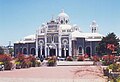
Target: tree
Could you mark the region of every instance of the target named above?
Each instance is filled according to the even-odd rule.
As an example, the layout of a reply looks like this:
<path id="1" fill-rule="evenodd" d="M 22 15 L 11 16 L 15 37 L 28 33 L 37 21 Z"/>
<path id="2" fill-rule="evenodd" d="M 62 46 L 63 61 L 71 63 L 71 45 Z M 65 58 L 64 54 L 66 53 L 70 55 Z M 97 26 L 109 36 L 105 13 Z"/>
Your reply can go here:
<path id="1" fill-rule="evenodd" d="M 0 49 L 0 54 L 4 54 L 4 50 L 1 46 Z"/>
<path id="2" fill-rule="evenodd" d="M 118 37 L 117 39 L 117 37 L 114 33 L 110 33 L 105 37 L 103 37 L 102 41 L 99 43 L 98 48 L 98 54 L 103 55 L 108 54 L 112 54 L 113 51 L 117 51 L 118 53 L 119 47 L 119 41 L 120 41 Z"/>

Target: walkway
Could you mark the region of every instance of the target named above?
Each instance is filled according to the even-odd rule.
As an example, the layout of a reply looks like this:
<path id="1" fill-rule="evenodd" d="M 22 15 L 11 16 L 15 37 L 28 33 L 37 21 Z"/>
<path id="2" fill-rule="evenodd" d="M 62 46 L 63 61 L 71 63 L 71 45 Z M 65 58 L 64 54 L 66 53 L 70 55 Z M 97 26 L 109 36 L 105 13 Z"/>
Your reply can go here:
<path id="1" fill-rule="evenodd" d="M 39 67 L 24 69 L 16 69 L 12 71 L 0 71 L 0 82 L 105 82 L 105 80 L 101 72 L 98 67 L 94 66 L 58 66 L 54 67 Z"/>

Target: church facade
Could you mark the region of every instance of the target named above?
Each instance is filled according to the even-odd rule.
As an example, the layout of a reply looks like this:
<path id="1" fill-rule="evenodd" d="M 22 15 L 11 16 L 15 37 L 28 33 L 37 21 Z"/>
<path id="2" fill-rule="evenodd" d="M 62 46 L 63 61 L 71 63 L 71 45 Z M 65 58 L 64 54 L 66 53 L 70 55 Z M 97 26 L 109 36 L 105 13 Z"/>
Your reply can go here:
<path id="1" fill-rule="evenodd" d="M 53 18 L 48 22 L 44 24 L 44 22 L 41 26 L 36 32 L 36 34 L 27 36 L 23 38 L 23 40 L 18 41 L 14 43 L 14 53 L 16 56 L 19 52 L 20 53 L 27 55 L 31 54 L 37 56 L 35 57 L 40 57 L 42 54 L 45 57 L 52 56 L 56 55 L 54 56 L 65 58 L 68 56 L 75 56 L 87 54 L 90 56 L 96 54 L 97 50 L 97 46 L 99 42 L 100 42 L 103 37 L 103 35 L 99 34 L 97 31 L 98 26 L 94 20 L 90 25 L 91 31 L 90 33 L 86 33 L 82 32 L 78 26 L 76 25 L 71 25 L 70 22 L 69 16 L 63 11 L 56 17 L 58 18 L 54 19 Z"/>

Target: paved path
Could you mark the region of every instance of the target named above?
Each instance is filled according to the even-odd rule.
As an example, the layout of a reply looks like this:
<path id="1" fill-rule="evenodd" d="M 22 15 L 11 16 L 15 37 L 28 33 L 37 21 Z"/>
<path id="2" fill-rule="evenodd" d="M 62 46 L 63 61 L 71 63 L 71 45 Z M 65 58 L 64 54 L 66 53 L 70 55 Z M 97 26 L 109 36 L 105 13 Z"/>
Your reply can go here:
<path id="1" fill-rule="evenodd" d="M 57 66 L 89 66 L 93 65 L 93 61 L 57 61 Z"/>
<path id="2" fill-rule="evenodd" d="M 0 82 L 105 82 L 105 80 L 102 76 L 102 74 L 98 67 L 94 66 L 57 66 L 55 67 L 39 67 L 24 69 L 17 69 L 10 71 L 0 71 Z"/>

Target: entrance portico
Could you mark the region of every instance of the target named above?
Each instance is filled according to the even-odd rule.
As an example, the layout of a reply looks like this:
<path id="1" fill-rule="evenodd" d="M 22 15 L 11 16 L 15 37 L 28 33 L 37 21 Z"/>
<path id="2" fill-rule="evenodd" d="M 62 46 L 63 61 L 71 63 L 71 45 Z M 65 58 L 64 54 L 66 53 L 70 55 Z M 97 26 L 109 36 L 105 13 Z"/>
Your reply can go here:
<path id="1" fill-rule="evenodd" d="M 56 44 L 52 42 L 48 47 L 48 56 L 57 56 L 57 48 Z"/>

